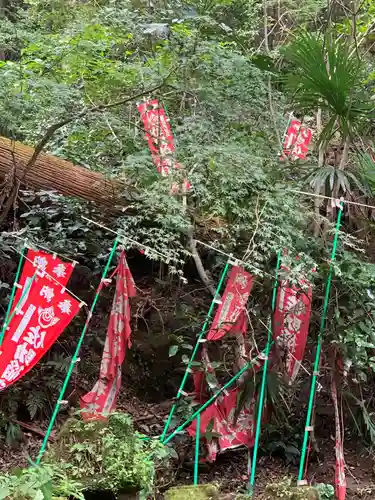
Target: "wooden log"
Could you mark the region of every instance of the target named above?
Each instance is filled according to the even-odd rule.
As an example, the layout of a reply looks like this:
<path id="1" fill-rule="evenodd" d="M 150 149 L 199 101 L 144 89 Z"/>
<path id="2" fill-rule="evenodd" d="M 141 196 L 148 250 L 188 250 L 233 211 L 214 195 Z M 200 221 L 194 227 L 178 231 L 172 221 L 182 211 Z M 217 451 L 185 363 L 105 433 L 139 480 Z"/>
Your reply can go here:
<path id="1" fill-rule="evenodd" d="M 126 188 L 125 183 L 105 176 L 99 173 L 54 156 L 41 153 L 32 167 L 25 168 L 33 153 L 34 149 L 21 143 L 10 140 L 4 137 L 0 137 L 0 179 L 12 173 L 13 168 L 16 167 L 16 176 L 24 187 L 39 190 L 54 190 L 63 195 L 70 196 L 93 202 L 99 205 L 113 208 L 126 206 L 126 202 L 122 195 Z"/>

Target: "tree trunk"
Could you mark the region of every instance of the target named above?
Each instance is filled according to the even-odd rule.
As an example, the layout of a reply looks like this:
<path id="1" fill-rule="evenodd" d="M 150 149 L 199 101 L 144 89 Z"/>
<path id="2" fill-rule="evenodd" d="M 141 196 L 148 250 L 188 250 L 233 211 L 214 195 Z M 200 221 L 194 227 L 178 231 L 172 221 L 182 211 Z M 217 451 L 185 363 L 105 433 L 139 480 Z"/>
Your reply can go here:
<path id="1" fill-rule="evenodd" d="M 99 205 L 109 207 L 113 209 L 125 207 L 126 203 L 125 199 L 121 196 L 127 188 L 126 184 L 113 179 L 107 178 L 102 174 L 74 164 L 63 159 L 42 153 L 38 157 L 35 164 L 27 170 L 25 166 L 32 156 L 34 149 L 17 142 L 12 141 L 0 136 L 0 178 L 6 178 L 15 170 L 15 176 L 20 182 L 22 186 L 43 190 L 54 190 L 63 195 L 70 196 L 93 202 Z"/>
<path id="2" fill-rule="evenodd" d="M 320 235 L 321 225 L 319 221 L 320 216 L 320 212 L 321 200 L 317 196 L 314 201 L 314 205 L 316 217 L 316 220 L 314 224 L 314 236 L 317 237 Z M 324 166 L 324 159 L 325 147 L 321 142 L 319 146 L 318 161 L 318 167 L 321 168 Z M 323 128 L 322 123 L 322 111 L 320 107 L 317 113 L 317 117 L 316 121 L 317 125 L 317 132 L 320 137 L 321 132 Z M 318 186 L 316 189 L 316 194 L 320 194 Z"/>
<path id="3" fill-rule="evenodd" d="M 5 18 L 7 5 L 8 4 L 8 0 L 0 0 L 0 20 Z M 5 57 L 6 55 L 4 50 L 0 48 L 0 60 L 5 60 Z"/>

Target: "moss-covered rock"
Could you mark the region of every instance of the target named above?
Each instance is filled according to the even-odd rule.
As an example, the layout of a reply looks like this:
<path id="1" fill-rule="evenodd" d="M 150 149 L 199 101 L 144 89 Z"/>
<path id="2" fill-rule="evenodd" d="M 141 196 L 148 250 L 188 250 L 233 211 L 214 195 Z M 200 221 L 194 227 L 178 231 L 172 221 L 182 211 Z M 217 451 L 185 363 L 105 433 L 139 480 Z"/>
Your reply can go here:
<path id="1" fill-rule="evenodd" d="M 209 485 L 187 486 L 182 486 L 170 488 L 165 494 L 165 500 L 215 500 L 219 498 L 219 492 L 216 486 L 208 484 Z"/>
<path id="2" fill-rule="evenodd" d="M 283 499 L 284 500 L 320 500 L 320 495 L 313 487 L 305 486 L 300 487 L 292 486 L 287 482 L 282 482 L 277 484 L 268 485 L 265 492 L 267 500 Z"/>

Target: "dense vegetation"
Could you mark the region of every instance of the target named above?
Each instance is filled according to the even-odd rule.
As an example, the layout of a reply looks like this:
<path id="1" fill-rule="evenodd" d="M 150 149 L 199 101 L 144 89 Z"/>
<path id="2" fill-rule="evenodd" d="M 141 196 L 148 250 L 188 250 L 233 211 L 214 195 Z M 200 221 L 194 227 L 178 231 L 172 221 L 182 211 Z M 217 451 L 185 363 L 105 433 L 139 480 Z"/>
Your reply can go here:
<path id="1" fill-rule="evenodd" d="M 226 258 L 192 241 L 196 239 L 244 260 L 258 278 L 249 306 L 256 342 L 264 346 L 276 252 L 284 248 L 283 264 L 291 269 L 291 278 L 307 277 L 314 285 L 314 302 L 309 351 L 315 344 L 322 306 L 323 287 L 328 273 L 333 231 L 337 212 L 330 200 L 297 194 L 298 190 L 375 206 L 375 176 L 373 162 L 374 81 L 375 77 L 373 28 L 375 21 L 374 0 L 310 0 L 301 2 L 294 0 L 153 0 L 0 0 L 0 134 L 36 148 L 37 156 L 44 151 L 114 178 L 121 184 L 121 207 L 109 208 L 75 198 L 64 197 L 56 191 L 39 191 L 15 177 L 11 170 L 0 186 L 1 225 L 0 274 L 1 307 L 5 310 L 18 258 L 12 233 L 79 259 L 79 278 L 72 285 L 76 292 L 91 301 L 101 267 L 108 254 L 113 234 L 88 224 L 82 214 L 158 251 L 140 255 L 132 242 L 126 246 L 143 294 L 137 303 L 134 331 L 151 344 L 158 339 L 163 346 L 163 369 L 166 373 L 186 358 L 210 300 L 210 292 L 200 280 L 215 284 Z M 341 389 L 351 432 L 366 445 L 375 446 L 375 423 L 372 418 L 375 359 L 375 282 L 373 209 L 357 205 L 345 205 L 323 349 L 323 384 L 327 384 L 337 356 L 349 370 Z M 16 419 L 47 419 L 70 359 L 80 320 L 76 320 L 62 340 L 33 372 L 1 395 L 2 425 L 9 443 L 16 437 Z M 157 97 L 167 110 L 176 140 L 176 158 L 183 168 L 164 178 L 157 173 L 147 146 L 136 103 L 146 97 Z M 304 414 L 297 391 L 289 392 L 276 380 L 278 394 L 270 390 L 267 397 L 285 401 L 288 409 L 280 412 L 269 432 L 270 449 L 280 447 L 280 439 L 298 451 Z M 293 161 L 280 154 L 290 111 L 314 129 L 314 143 L 307 160 Z M 91 380 L 97 371 L 101 348 L 96 337 L 104 338 L 105 312 L 109 308 L 110 292 L 105 291 L 93 328 L 88 335 L 81 378 Z M 179 379 L 165 382 L 164 372 L 156 377 L 144 352 L 136 344 L 130 363 L 146 365 L 140 385 L 154 378 L 155 390 L 172 397 Z M 187 177 L 192 185 L 184 204 L 184 193 L 171 194 L 171 187 Z M 181 299 L 190 293 L 192 301 Z"/>

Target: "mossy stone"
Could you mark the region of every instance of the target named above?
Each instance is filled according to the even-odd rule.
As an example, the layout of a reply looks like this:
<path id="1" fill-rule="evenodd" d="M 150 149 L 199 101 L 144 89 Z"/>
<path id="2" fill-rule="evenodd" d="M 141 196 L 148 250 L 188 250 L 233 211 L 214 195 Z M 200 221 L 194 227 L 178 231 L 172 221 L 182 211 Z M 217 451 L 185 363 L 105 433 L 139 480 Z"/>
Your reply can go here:
<path id="1" fill-rule="evenodd" d="M 168 490 L 165 494 L 165 500 L 215 500 L 219 498 L 219 492 L 216 486 L 209 484 L 206 485 L 190 486 L 185 486 L 173 487 Z"/>
<path id="2" fill-rule="evenodd" d="M 306 486 L 299 487 L 289 486 L 284 483 L 274 484 L 266 486 L 266 499 L 269 500 L 281 499 L 286 500 L 320 500 L 320 496 L 318 492 L 312 487 Z"/>

